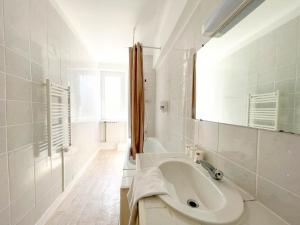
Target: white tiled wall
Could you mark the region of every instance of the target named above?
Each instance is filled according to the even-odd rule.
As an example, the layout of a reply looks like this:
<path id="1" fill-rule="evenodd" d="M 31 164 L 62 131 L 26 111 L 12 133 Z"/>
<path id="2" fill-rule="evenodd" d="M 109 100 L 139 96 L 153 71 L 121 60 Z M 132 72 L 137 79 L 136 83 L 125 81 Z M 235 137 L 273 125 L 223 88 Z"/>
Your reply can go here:
<path id="1" fill-rule="evenodd" d="M 74 68 L 79 67 L 87 67 L 93 64 L 82 45 L 65 23 L 60 15 L 48 0 L 0 0 L 0 188 L 0 225 L 34 224 L 62 191 L 62 160 L 59 154 L 49 158 L 47 152 L 46 111 L 46 101 L 44 81 L 48 78 L 55 82 L 62 84 L 67 84 Z M 98 147 L 99 132 L 98 124 L 73 124 L 73 150 L 65 156 L 66 185 L 71 181 L 82 166 L 91 156 Z M 82 130 L 88 135 L 81 135 Z"/>
<path id="2" fill-rule="evenodd" d="M 299 225 L 300 217 L 300 189 L 299 165 L 300 155 L 300 136 L 224 124 L 204 121 L 191 120 L 191 93 L 192 87 L 191 77 L 192 55 L 201 45 L 202 39 L 200 25 L 206 15 L 219 1 L 202 1 L 181 35 L 165 58 L 157 63 L 156 74 L 156 120 L 155 134 L 168 151 L 184 151 L 184 145 L 193 143 L 206 150 L 206 159 L 223 171 L 227 177 L 254 196 L 266 206 L 292 225 Z M 159 111 L 159 103 L 162 99 L 169 101 L 169 110 L 166 114 Z"/>
<path id="3" fill-rule="evenodd" d="M 153 60 L 152 56 L 146 54 L 143 58 L 144 79 L 144 83 L 145 97 L 144 95 L 145 101 L 145 136 L 148 137 L 153 137 L 155 132 L 154 128 L 155 124 L 155 94 L 156 80 L 155 71 L 153 68 Z"/>

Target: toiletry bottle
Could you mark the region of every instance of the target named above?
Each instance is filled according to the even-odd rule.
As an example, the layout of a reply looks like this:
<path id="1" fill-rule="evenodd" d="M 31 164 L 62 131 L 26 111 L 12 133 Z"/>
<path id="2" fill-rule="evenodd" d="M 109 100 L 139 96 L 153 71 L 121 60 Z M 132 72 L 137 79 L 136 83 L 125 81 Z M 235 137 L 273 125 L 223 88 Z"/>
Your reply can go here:
<path id="1" fill-rule="evenodd" d="M 199 163 L 199 162 L 204 160 L 204 151 L 198 149 L 195 151 L 194 158 L 194 162 Z"/>
<path id="2" fill-rule="evenodd" d="M 189 156 L 190 152 L 191 145 L 187 144 L 185 147 L 185 155 Z"/>
<path id="3" fill-rule="evenodd" d="M 197 148 L 195 147 L 197 146 L 191 146 L 189 152 L 189 156 L 192 160 L 194 157 L 194 155 Z"/>

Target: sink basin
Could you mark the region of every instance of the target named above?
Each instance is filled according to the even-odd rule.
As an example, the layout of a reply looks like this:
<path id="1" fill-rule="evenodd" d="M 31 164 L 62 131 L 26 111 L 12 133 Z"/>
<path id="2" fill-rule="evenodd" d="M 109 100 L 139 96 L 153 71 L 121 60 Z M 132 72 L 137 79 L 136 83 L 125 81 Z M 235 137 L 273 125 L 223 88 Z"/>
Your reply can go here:
<path id="1" fill-rule="evenodd" d="M 172 208 L 186 216 L 196 220 L 203 224 L 224 224 L 228 225 L 237 222 L 243 212 L 244 206 L 242 198 L 238 191 L 233 187 L 230 184 L 226 179 L 221 181 L 214 180 L 203 171 L 199 169 L 198 165 L 186 161 L 182 159 L 170 159 L 160 163 L 159 167 L 163 175 L 166 186 L 169 192 L 169 195 L 159 195 L 159 198 Z"/>

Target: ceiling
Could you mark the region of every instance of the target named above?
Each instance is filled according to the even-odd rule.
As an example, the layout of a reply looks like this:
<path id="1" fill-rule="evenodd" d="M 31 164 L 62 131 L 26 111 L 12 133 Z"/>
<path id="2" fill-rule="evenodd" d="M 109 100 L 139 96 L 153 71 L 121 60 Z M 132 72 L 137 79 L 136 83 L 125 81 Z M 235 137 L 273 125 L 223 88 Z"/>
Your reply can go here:
<path id="1" fill-rule="evenodd" d="M 133 30 L 136 26 L 135 41 L 140 41 L 143 45 L 160 47 L 166 42 L 183 10 L 187 0 L 56 0 L 55 4 L 59 7 L 68 23 L 79 36 L 83 43 L 98 62 L 119 63 L 127 63 L 127 55 L 128 51 L 126 47 L 131 46 L 133 41 Z M 153 50 L 146 50 L 144 54 L 151 54 Z"/>

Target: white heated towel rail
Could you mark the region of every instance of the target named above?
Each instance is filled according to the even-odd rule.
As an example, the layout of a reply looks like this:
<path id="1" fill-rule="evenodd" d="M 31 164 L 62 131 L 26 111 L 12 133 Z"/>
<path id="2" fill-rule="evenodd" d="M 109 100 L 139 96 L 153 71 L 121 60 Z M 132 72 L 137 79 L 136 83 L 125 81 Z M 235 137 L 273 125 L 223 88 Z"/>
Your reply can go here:
<path id="1" fill-rule="evenodd" d="M 266 93 L 262 94 L 250 94 L 249 97 L 248 123 L 250 127 L 265 129 L 272 130 L 278 130 L 278 125 L 279 103 L 279 91 L 275 91 L 275 92 Z"/>
<path id="2" fill-rule="evenodd" d="M 70 99 L 70 87 L 66 87 L 61 85 L 56 84 L 47 79 L 46 86 L 47 84 L 47 119 L 48 137 L 49 155 L 50 157 L 53 153 L 57 153 L 63 151 L 67 151 L 71 145 L 71 122 Z"/>

